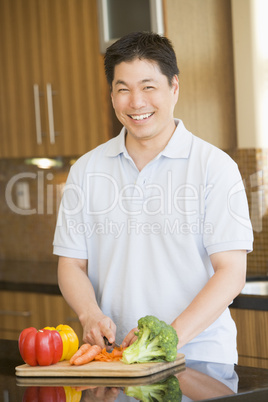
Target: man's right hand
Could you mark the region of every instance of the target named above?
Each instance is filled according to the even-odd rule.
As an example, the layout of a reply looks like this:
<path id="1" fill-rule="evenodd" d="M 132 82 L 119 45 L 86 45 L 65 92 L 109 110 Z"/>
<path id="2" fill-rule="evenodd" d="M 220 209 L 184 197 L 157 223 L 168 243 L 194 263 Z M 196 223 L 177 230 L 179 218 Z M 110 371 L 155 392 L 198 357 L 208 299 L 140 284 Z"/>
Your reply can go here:
<path id="1" fill-rule="evenodd" d="M 83 325 L 83 340 L 85 343 L 96 344 L 103 348 L 107 346 L 104 341 L 104 337 L 106 337 L 109 343 L 112 344 L 115 342 L 116 326 L 112 320 L 108 317 L 104 315 L 93 318 L 87 319 Z"/>

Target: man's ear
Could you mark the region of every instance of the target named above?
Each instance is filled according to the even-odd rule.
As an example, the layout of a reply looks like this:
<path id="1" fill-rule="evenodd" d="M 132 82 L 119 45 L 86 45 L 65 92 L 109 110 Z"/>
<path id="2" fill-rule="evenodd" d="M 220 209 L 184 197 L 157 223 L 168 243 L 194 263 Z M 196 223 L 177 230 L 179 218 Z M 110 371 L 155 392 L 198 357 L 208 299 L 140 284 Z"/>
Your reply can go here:
<path id="1" fill-rule="evenodd" d="M 179 80 L 178 75 L 174 75 L 173 79 L 172 80 L 172 86 L 174 89 L 174 94 L 178 93 L 179 95 Z"/>
<path id="2" fill-rule="evenodd" d="M 175 103 L 173 104 L 176 104 L 178 100 L 179 96 L 179 79 L 177 75 L 174 75 L 173 79 L 172 80 L 172 89 L 174 96 Z"/>
<path id="3" fill-rule="evenodd" d="M 110 90 L 111 99 L 113 107 L 114 107 L 114 101 L 113 96 L 112 87 Z"/>

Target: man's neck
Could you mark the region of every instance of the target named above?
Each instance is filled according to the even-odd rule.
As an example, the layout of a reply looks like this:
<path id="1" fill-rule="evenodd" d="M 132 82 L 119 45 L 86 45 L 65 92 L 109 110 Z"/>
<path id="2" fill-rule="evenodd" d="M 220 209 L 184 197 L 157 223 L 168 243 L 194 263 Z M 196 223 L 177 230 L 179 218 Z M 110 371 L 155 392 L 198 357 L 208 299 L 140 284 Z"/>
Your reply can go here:
<path id="1" fill-rule="evenodd" d="M 134 162 L 139 171 L 140 171 L 161 152 L 165 148 L 168 143 L 174 132 L 176 127 L 175 127 L 173 132 L 171 132 L 170 136 L 166 138 L 162 138 L 146 139 L 136 139 L 127 133 L 125 142 L 127 151 Z"/>

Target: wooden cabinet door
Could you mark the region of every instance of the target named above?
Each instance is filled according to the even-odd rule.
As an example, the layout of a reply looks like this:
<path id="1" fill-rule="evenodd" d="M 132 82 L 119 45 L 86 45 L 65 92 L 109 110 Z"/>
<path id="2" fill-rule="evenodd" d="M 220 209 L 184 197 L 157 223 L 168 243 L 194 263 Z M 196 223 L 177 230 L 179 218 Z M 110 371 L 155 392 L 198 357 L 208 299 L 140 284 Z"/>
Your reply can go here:
<path id="1" fill-rule="evenodd" d="M 111 120 L 112 111 L 108 87 L 104 74 L 103 57 L 99 52 L 97 17 L 97 6 L 95 1 L 82 0 L 78 2 L 73 0 L 0 0 L 0 52 L 2 59 L 0 73 L 0 128 L 1 142 L 0 157 L 51 156 L 81 155 L 109 138 L 112 125 Z M 37 124 L 41 127 L 37 138 Z"/>
<path id="2" fill-rule="evenodd" d="M 53 326 L 55 327 L 60 324 L 70 325 L 74 329 L 78 336 L 80 343 L 82 342 L 82 328 L 77 316 L 76 315 L 67 304 L 62 296 L 58 295 L 38 294 L 39 293 L 27 292 L 0 291 L 0 296 L 0 338 L 17 340 L 21 331 L 25 328 L 33 326 L 38 329 L 40 329 L 46 326 Z"/>
<path id="3" fill-rule="evenodd" d="M 99 52 L 97 16 L 97 2 L 85 0 L 76 1 L 70 0 L 44 0 L 40 2 L 42 19 L 41 28 L 41 36 L 43 40 L 42 57 L 45 69 L 44 82 L 45 88 L 51 83 L 55 134 L 55 144 L 51 139 L 48 143 L 48 155 L 80 155 L 109 139 L 111 109 L 109 92 L 104 72 L 103 57 Z M 47 116 L 50 124 L 52 116 Z"/>
<path id="4" fill-rule="evenodd" d="M 239 359 L 238 363 L 241 365 L 261 367 L 268 368 L 268 344 L 267 340 L 268 326 L 268 311 L 264 311 L 241 309 L 231 308 L 230 310 L 237 327 L 237 344 Z"/>
<path id="5" fill-rule="evenodd" d="M 39 32 L 39 11 L 38 2 L 34 0 L 0 0 L 0 89 L 0 157 L 11 157 L 26 156 L 43 153 L 45 149 L 37 144 L 36 131 L 36 122 L 33 84 L 39 83 L 42 79 L 41 46 Z"/>

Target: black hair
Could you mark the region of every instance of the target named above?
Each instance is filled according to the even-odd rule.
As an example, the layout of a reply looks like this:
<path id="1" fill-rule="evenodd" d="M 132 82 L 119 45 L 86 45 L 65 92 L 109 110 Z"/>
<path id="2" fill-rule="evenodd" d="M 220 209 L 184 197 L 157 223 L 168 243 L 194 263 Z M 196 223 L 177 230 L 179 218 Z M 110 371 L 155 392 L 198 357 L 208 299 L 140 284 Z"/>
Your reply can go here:
<path id="1" fill-rule="evenodd" d="M 122 62 L 128 62 L 138 58 L 139 59 L 144 59 L 153 61 L 157 63 L 162 73 L 167 77 L 169 85 L 171 85 L 174 76 L 179 74 L 176 57 L 171 41 L 167 38 L 151 32 L 134 32 L 124 36 L 107 48 L 104 59 L 105 70 L 106 78 L 111 88 L 114 77 L 114 70 L 115 66 Z"/>

